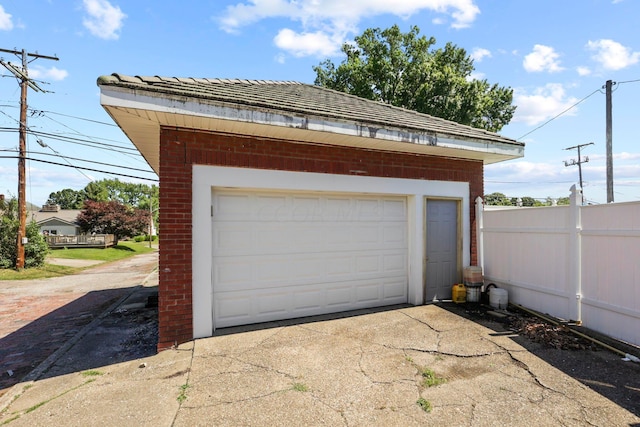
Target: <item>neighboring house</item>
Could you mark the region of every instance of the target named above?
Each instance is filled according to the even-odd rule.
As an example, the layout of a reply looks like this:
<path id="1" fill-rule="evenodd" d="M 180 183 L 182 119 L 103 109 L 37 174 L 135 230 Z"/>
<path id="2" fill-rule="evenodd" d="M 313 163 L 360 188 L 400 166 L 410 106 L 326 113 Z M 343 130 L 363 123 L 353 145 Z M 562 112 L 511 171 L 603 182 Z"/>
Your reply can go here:
<path id="1" fill-rule="evenodd" d="M 524 156 L 524 144 L 492 133 L 316 86 L 290 82 L 148 77 L 134 77 L 115 74 L 98 78 L 102 105 L 160 176 L 160 221 L 163 225 L 159 272 L 159 350 L 194 338 L 210 336 L 216 328 L 403 303 L 418 304 L 451 297 L 451 286 L 461 280 L 463 267 L 476 263 L 474 199 L 483 195 L 483 166 Z"/>
<path id="2" fill-rule="evenodd" d="M 46 235 L 71 236 L 80 235 L 81 229 L 76 220 L 80 210 L 63 210 L 57 205 L 45 205 L 38 211 L 33 211 L 29 212 L 28 219 L 33 219 L 38 225 L 42 234 Z"/>

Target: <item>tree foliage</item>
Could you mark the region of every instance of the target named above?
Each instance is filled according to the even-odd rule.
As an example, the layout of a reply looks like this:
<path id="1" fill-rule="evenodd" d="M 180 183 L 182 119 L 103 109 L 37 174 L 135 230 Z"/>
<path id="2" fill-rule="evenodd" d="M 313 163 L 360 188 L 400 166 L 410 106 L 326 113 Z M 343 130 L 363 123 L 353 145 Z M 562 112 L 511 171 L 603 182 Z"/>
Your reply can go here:
<path id="1" fill-rule="evenodd" d="M 83 205 L 86 198 L 86 194 L 84 190 L 75 190 L 68 188 L 51 193 L 47 201 L 47 204 L 54 204 L 59 205 L 61 209 L 81 209 Z"/>
<path id="2" fill-rule="evenodd" d="M 77 221 L 83 231 L 87 233 L 108 234 L 114 234 L 116 242 L 125 237 L 132 237 L 145 232 L 149 225 L 150 215 L 148 211 L 131 207 L 117 201 L 99 201 L 87 200 L 82 210 L 78 216 Z"/>
<path id="3" fill-rule="evenodd" d="M 0 202 L 0 268 L 10 268 L 16 265 L 17 251 L 17 238 L 19 225 L 18 210 L 18 203 L 15 198 L 10 200 Z M 49 250 L 45 238 L 41 234 L 38 226 L 34 220 L 27 224 L 26 231 L 26 236 L 28 241 L 25 247 L 25 268 L 38 267 L 44 264 L 45 258 Z"/>
<path id="4" fill-rule="evenodd" d="M 518 200 L 520 198 L 521 206 L 526 207 L 533 207 L 550 206 L 554 205 L 554 199 L 552 197 L 548 197 L 543 201 L 529 196 L 515 197 L 510 198 L 499 192 L 493 192 L 495 193 L 486 194 L 483 199 L 485 205 L 494 206 L 519 206 Z M 570 205 L 570 197 L 562 197 L 555 200 L 555 205 Z"/>
<path id="5" fill-rule="evenodd" d="M 484 196 L 484 202 L 486 205 L 497 206 L 514 206 L 510 199 L 502 193 L 498 192 L 494 192 Z"/>
<path id="6" fill-rule="evenodd" d="M 158 199 L 158 188 L 155 184 L 150 186 L 145 184 L 124 182 L 117 179 L 106 179 L 98 181 L 94 181 L 88 184 L 84 189 L 86 199 L 96 201 L 106 202 L 107 201 L 116 201 L 127 206 L 143 208 L 148 206 L 148 199 Z"/>
<path id="7" fill-rule="evenodd" d="M 110 201 L 116 201 L 128 206 L 149 209 L 149 202 L 153 206 L 157 206 L 159 190 L 156 185 L 149 185 L 138 183 L 123 182 L 116 179 L 105 179 L 98 181 L 93 181 L 86 185 L 84 189 L 80 190 L 74 190 L 69 188 L 54 192 L 49 195 L 48 203 L 57 204 L 63 209 L 82 209 L 85 200 L 99 201 L 103 202 Z"/>
<path id="8" fill-rule="evenodd" d="M 419 28 L 414 26 L 406 33 L 401 32 L 398 25 L 386 29 L 370 28 L 355 38 L 355 44 L 345 43 L 341 48 L 347 59 L 337 66 L 328 58 L 313 68 L 316 73 L 315 84 L 369 99 L 378 101 L 495 132 L 510 122 L 516 107 L 512 105 L 513 89 L 489 84 L 486 79 L 479 80 L 472 77 L 474 69 L 472 58 L 461 48 L 449 42 L 442 49 L 431 49 L 437 40 L 419 35 Z"/>

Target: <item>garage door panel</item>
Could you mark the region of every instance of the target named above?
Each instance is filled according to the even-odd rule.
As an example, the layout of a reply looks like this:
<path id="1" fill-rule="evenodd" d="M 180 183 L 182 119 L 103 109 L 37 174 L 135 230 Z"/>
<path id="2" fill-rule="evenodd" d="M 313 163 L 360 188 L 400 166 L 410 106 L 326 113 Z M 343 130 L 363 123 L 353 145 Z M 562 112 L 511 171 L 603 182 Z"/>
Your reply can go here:
<path id="1" fill-rule="evenodd" d="M 385 301 L 397 301 L 389 304 L 397 304 L 405 302 L 406 294 L 406 281 L 401 279 L 389 279 L 386 283 L 383 289 L 384 294 L 383 297 Z"/>
<path id="2" fill-rule="evenodd" d="M 347 252 L 334 252 L 331 257 L 317 257 L 316 253 L 304 254 L 290 254 L 286 256 L 248 256 L 239 258 L 235 257 L 226 257 L 217 259 L 213 272 L 214 274 L 215 292 L 219 292 L 268 288 L 277 282 L 293 282 L 301 284 L 328 283 L 353 279 L 368 279 L 378 277 L 406 277 L 406 257 L 390 250 L 382 253 L 353 251 Z"/>
<path id="3" fill-rule="evenodd" d="M 387 247 L 392 244 L 395 248 L 406 247 L 407 245 L 407 234 L 406 223 L 397 223 L 393 224 L 386 224 L 382 229 L 382 240 L 383 244 Z"/>
<path id="4" fill-rule="evenodd" d="M 382 257 L 382 263 L 383 270 L 385 274 L 404 274 L 406 271 L 407 259 L 405 255 L 393 254 L 387 254 Z"/>
<path id="5" fill-rule="evenodd" d="M 213 192 L 213 274 L 214 326 L 219 327 L 267 321 L 383 305 L 407 302 L 407 217 L 406 198 L 364 195 L 328 195 L 323 193 L 287 194 L 220 189 Z"/>
<path id="6" fill-rule="evenodd" d="M 285 223 L 276 225 L 271 224 L 263 225 L 262 230 L 260 223 L 251 222 L 243 224 L 232 223 L 218 225 L 214 230 L 214 240 L 213 249 L 216 257 L 269 254 L 282 254 L 306 252 L 330 252 L 344 250 L 380 250 L 391 249 L 406 250 L 407 242 L 405 225 L 399 225 L 392 227 L 386 227 L 382 230 L 367 226 L 330 226 L 330 228 L 316 224 L 294 224 L 288 228 Z"/>
<path id="7" fill-rule="evenodd" d="M 226 292 L 217 296 L 214 307 L 216 323 L 216 327 L 224 327 L 247 323 L 254 323 L 330 313 L 340 311 L 379 306 L 398 304 L 406 302 L 406 282 L 402 279 L 375 279 L 371 280 L 354 281 L 328 287 L 324 284 L 306 285 L 298 285 L 291 287 L 272 288 L 254 291 L 250 293 L 242 292 Z"/>

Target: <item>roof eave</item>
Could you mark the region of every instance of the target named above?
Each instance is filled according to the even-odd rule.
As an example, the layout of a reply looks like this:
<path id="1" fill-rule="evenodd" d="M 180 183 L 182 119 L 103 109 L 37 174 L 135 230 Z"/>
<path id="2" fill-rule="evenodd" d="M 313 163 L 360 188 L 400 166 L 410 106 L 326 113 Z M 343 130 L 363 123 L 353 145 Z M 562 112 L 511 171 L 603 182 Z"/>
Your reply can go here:
<path id="1" fill-rule="evenodd" d="M 189 97 L 99 83 L 101 94 L 101 103 L 105 109 L 131 140 L 154 170 L 159 173 L 159 126 L 180 127 L 284 139 L 301 142 L 343 145 L 402 152 L 423 153 L 458 158 L 480 160 L 487 164 L 518 158 L 524 156 L 524 145 L 489 133 L 486 138 L 468 138 L 416 129 L 391 127 L 384 127 L 374 122 L 359 122 L 308 114 L 275 110 L 204 99 L 196 99 Z"/>

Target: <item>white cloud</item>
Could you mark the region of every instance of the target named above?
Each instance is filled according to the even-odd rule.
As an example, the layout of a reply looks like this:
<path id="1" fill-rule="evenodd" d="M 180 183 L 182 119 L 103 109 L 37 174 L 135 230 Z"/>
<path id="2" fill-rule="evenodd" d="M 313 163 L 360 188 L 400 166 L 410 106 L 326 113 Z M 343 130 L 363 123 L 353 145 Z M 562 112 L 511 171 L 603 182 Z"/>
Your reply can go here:
<path id="1" fill-rule="evenodd" d="M 313 55 L 329 56 L 338 52 L 341 45 L 341 40 L 331 39 L 328 34 L 321 31 L 310 33 L 297 33 L 290 29 L 286 28 L 279 31 L 274 40 L 274 42 L 278 48 L 289 52 L 293 55 L 299 57 Z"/>
<path id="2" fill-rule="evenodd" d="M 576 68 L 577 73 L 581 76 L 587 76 L 591 74 L 591 69 L 585 66 L 580 66 Z"/>
<path id="3" fill-rule="evenodd" d="M 560 162 L 534 162 L 522 160 L 503 162 L 486 166 L 485 169 L 488 175 L 491 175 L 491 179 L 495 179 L 499 176 L 503 180 L 517 182 L 524 182 L 551 181 L 558 180 L 564 172 Z"/>
<path id="4" fill-rule="evenodd" d="M 123 20 L 127 17 L 121 10 L 119 6 L 114 6 L 106 0 L 83 0 L 84 9 L 88 16 L 83 19 L 83 25 L 95 36 L 107 40 L 119 38 L 119 32 L 123 25 Z"/>
<path id="5" fill-rule="evenodd" d="M 536 89 L 530 94 L 520 89 L 514 89 L 514 103 L 517 107 L 513 120 L 515 122 L 523 122 L 529 125 L 535 125 L 556 116 L 574 105 L 578 100 L 573 97 L 567 97 L 564 87 L 560 84 L 551 83 Z M 568 115 L 575 115 L 576 110 L 574 109 L 564 113 Z"/>
<path id="6" fill-rule="evenodd" d="M 491 58 L 492 56 L 491 52 L 487 49 L 483 48 L 474 48 L 470 56 L 475 62 L 481 62 L 485 57 L 487 58 Z"/>
<path id="7" fill-rule="evenodd" d="M 0 5 L 0 30 L 7 31 L 8 31 L 12 30 L 14 26 L 13 23 L 12 19 L 12 15 L 6 12 L 3 7 L 4 6 Z"/>
<path id="8" fill-rule="evenodd" d="M 596 53 L 591 58 L 601 64 L 605 70 L 618 70 L 626 68 L 639 62 L 640 60 L 640 52 L 632 52 L 630 48 L 626 47 L 619 43 L 609 39 L 602 39 L 594 41 L 589 41 L 586 46 L 588 50 L 594 51 Z"/>
<path id="9" fill-rule="evenodd" d="M 554 48 L 545 45 L 535 44 L 532 52 L 525 56 L 523 63 L 525 70 L 529 72 L 540 72 L 544 71 L 553 72 L 558 72 L 563 70 L 559 62 L 559 54 L 555 52 Z"/>
<path id="10" fill-rule="evenodd" d="M 386 14 L 391 14 L 405 19 L 423 10 L 428 10 L 448 17 L 451 21 L 450 27 L 458 29 L 468 27 L 474 22 L 480 11 L 473 0 L 407 0 L 400 2 L 390 2 L 386 0 L 352 0 L 348 3 L 341 0 L 245 0 L 245 2 L 228 6 L 222 16 L 216 19 L 223 30 L 232 33 L 238 32 L 241 28 L 265 19 L 284 18 L 300 24 L 300 29 L 281 28 L 274 41 L 278 46 L 296 56 L 335 54 L 350 34 L 354 34 L 358 31 L 357 26 L 361 19 Z M 440 20 L 442 16 L 435 17 Z"/>
<path id="11" fill-rule="evenodd" d="M 68 76 L 68 72 L 65 70 L 59 69 L 56 67 L 52 67 L 48 69 L 40 68 L 33 68 L 29 70 L 29 77 L 40 79 L 46 79 L 50 80 L 59 81 L 64 80 Z"/>

